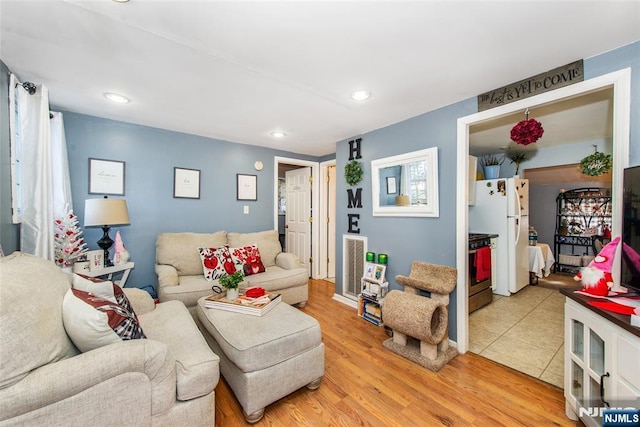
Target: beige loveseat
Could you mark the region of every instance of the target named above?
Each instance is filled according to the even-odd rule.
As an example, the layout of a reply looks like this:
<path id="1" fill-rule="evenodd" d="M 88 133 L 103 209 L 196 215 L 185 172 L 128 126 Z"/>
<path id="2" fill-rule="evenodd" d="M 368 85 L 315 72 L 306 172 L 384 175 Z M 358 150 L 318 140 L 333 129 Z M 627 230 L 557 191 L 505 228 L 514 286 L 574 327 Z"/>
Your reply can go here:
<path id="1" fill-rule="evenodd" d="M 238 233 L 222 231 L 211 233 L 162 233 L 156 239 L 156 261 L 155 270 L 158 277 L 158 295 L 160 301 L 178 300 L 183 302 L 194 314 L 198 299 L 212 294 L 212 285 L 218 285 L 217 280 L 209 281 L 204 278 L 203 267 L 198 248 L 217 248 L 227 245 L 233 248 L 256 244 L 266 271 L 261 273 L 246 276 L 239 289 L 241 290 L 258 285 L 270 292 L 281 293 L 283 301 L 291 305 L 296 304 L 301 307 L 305 305 L 308 299 L 308 272 L 294 254 L 282 252 L 278 234 L 276 230 L 249 233 Z"/>
<path id="2" fill-rule="evenodd" d="M 63 322 L 63 299 L 71 284 L 71 274 L 64 273 L 50 261 L 17 252 L 0 260 L 0 426 L 149 426 L 164 425 L 213 426 L 215 421 L 215 388 L 219 379 L 219 357 L 211 351 L 184 305 L 177 301 L 156 305 L 145 291 L 133 288 L 125 290 L 147 338 L 122 341 L 81 353 L 67 335 Z"/>

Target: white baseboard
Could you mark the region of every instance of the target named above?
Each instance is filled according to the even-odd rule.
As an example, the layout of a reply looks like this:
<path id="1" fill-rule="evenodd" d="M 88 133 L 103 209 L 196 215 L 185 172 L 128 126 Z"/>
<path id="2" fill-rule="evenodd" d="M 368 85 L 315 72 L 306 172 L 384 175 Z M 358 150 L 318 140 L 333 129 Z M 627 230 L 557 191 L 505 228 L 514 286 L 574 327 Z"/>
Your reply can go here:
<path id="1" fill-rule="evenodd" d="M 332 299 L 349 306 L 355 309 L 357 309 L 357 301 L 350 299 L 338 294 L 334 293 L 334 294 Z"/>

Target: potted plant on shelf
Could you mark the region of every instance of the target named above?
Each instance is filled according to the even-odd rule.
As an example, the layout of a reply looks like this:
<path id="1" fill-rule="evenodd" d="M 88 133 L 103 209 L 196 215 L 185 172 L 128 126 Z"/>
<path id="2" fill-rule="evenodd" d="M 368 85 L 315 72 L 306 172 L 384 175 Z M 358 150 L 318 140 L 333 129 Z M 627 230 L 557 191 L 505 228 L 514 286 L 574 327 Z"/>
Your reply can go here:
<path id="1" fill-rule="evenodd" d="M 517 177 L 519 174 L 520 163 L 526 160 L 526 152 L 516 151 L 509 154 L 509 157 L 511 161 L 511 163 L 515 163 L 516 167 L 515 174 Z"/>
<path id="2" fill-rule="evenodd" d="M 244 280 L 243 272 L 240 270 L 236 270 L 233 274 L 229 275 L 228 274 L 224 275 L 218 279 L 220 285 L 226 289 L 226 297 L 228 300 L 233 301 L 237 299 L 239 293 L 238 288 L 239 284 Z"/>
<path id="3" fill-rule="evenodd" d="M 499 177 L 499 173 L 500 167 L 504 162 L 504 155 L 500 156 L 491 154 L 489 155 L 485 155 L 480 158 L 480 163 L 484 170 L 484 179 L 495 179 Z"/>

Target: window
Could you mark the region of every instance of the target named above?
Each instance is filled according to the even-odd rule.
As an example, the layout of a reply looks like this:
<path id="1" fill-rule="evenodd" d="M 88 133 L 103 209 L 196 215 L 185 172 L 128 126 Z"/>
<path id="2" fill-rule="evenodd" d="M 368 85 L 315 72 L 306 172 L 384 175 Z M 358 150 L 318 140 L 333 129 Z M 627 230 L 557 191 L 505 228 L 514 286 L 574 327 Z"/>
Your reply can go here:
<path id="1" fill-rule="evenodd" d="M 427 203 L 427 170 L 425 161 L 419 161 L 408 164 L 408 177 L 410 201 L 411 205 L 419 205 Z"/>

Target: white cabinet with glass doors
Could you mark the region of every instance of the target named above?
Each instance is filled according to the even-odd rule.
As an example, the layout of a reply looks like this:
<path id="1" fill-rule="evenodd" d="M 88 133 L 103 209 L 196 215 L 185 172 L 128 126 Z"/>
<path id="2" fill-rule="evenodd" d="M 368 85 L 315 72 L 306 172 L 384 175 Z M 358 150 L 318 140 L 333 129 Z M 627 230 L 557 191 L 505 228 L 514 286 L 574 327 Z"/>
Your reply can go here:
<path id="1" fill-rule="evenodd" d="M 640 401 L 640 376 L 637 363 L 640 358 L 640 337 L 633 335 L 599 315 L 567 297 L 565 305 L 565 346 L 564 391 L 566 406 L 566 415 L 573 420 L 579 419 L 587 426 L 601 426 L 601 408 L 626 406 Z"/>

